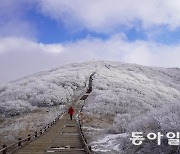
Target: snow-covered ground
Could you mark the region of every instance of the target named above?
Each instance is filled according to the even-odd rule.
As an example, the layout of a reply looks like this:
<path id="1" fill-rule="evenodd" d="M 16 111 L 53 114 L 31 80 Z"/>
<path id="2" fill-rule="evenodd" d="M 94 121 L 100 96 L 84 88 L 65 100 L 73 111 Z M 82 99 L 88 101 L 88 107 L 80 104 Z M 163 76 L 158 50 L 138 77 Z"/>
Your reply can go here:
<path id="1" fill-rule="evenodd" d="M 42 72 L 29 76 L 23 78 L 13 82 L 4 85 L 0 85 L 0 146 L 3 142 L 8 143 L 16 140 L 19 136 L 24 137 L 30 132 L 34 130 L 38 129 L 56 118 L 60 114 L 67 109 L 67 107 L 71 104 L 71 100 L 79 94 L 85 86 L 90 74 L 94 71 L 94 67 L 89 68 L 84 64 L 70 64 L 53 70 Z"/>
<path id="2" fill-rule="evenodd" d="M 168 132 L 179 132 L 180 126 L 180 68 L 158 68 L 139 66 L 140 65 L 125 64 L 114 62 L 102 62 L 97 64 L 97 71 L 93 78 L 93 90 L 92 92 L 86 101 L 84 109 L 84 113 L 82 117 L 84 122 L 84 130 L 89 140 L 90 145 L 92 145 L 92 149 L 98 153 L 117 154 L 115 153 L 130 154 L 145 154 L 149 153 L 154 154 L 160 153 L 165 154 L 173 153 L 179 146 L 173 146 L 167 145 L 167 138 L 163 137 L 162 140 L 162 145 L 157 145 L 157 140 L 150 141 L 146 138 L 142 145 L 138 146 L 133 145 L 130 139 L 132 136 L 132 132 L 143 132 L 144 137 L 149 133 L 155 133 L 160 132 L 165 135 Z"/>
<path id="3" fill-rule="evenodd" d="M 117 62 L 101 61 L 99 62 L 93 62 L 67 65 L 60 68 L 36 74 L 5 85 L 0 85 L 0 103 L 1 127 L 0 135 L 7 130 L 17 130 L 21 127 L 22 128 L 30 127 L 32 123 L 34 128 L 41 121 L 42 125 L 46 123 L 46 118 L 52 119 L 59 113 L 65 110 L 70 103 L 75 91 L 84 87 L 89 76 L 92 72 L 96 71 L 93 77 L 93 90 L 85 102 L 82 116 L 83 124 L 83 129 L 88 140 L 88 142 L 96 153 L 119 154 L 162 154 L 169 154 L 175 152 L 178 146 L 171 146 L 167 145 L 167 138 L 163 137 L 162 139 L 162 145 L 158 146 L 156 140 L 144 140 L 142 145 L 138 146 L 133 145 L 131 140 L 130 140 L 132 132 L 143 132 L 144 136 L 151 132 L 155 133 L 160 132 L 164 134 L 168 132 L 178 132 L 180 128 L 180 70 L 179 68 L 162 68 L 148 67 L 131 64 L 126 64 Z M 38 116 L 35 114 L 42 114 L 38 117 L 45 117 L 35 122 L 33 120 L 29 122 L 29 116 Z M 23 119 L 27 119 L 26 125 L 22 123 Z M 18 127 L 17 127 L 14 119 L 18 120 Z M 8 122 L 9 119 L 14 122 Z"/>

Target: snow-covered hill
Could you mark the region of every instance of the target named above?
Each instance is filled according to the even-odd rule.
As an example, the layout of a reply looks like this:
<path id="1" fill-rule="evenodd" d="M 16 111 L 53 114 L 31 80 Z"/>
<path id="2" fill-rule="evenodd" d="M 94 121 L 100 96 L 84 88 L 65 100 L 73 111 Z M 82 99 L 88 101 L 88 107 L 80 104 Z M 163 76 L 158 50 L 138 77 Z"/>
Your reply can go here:
<path id="1" fill-rule="evenodd" d="M 45 72 L 39 73 L 5 85 L 0 86 L 0 106 L 1 104 L 0 113 L 2 115 L 9 116 L 17 115 L 20 113 L 24 112 L 28 112 L 33 110 L 38 107 L 45 107 L 65 104 L 65 103 L 70 101 L 73 94 L 76 89 L 84 87 L 86 82 L 88 79 L 89 75 L 93 70 L 86 68 L 86 66 L 75 64 L 71 65 L 69 65 L 62 67 L 59 69 L 52 70 Z"/>
<path id="2" fill-rule="evenodd" d="M 57 117 L 61 112 L 65 111 L 70 104 L 72 99 L 80 92 L 81 92 L 85 85 L 88 80 L 90 74 L 94 71 L 93 67 L 86 66 L 86 64 L 72 64 L 70 65 L 66 65 L 60 68 L 44 72 L 37 73 L 7 84 L 0 85 L 0 146 L 4 142 L 14 141 L 20 136 L 24 137 L 28 135 L 28 133 L 32 132 L 38 128 L 42 127 Z"/>
<path id="3" fill-rule="evenodd" d="M 170 153 L 178 147 L 176 146 L 169 146 L 165 143 L 167 139 L 162 137 L 163 144 L 159 146 L 156 144 L 156 140 L 145 140 L 141 146 L 134 146 L 130 140 L 131 134 L 133 131 L 138 132 L 142 131 L 145 135 L 151 132 L 157 133 L 158 132 L 165 133 L 170 131 L 174 132 L 178 132 L 180 125 L 179 121 L 180 117 L 180 68 L 160 68 L 148 67 L 131 64 L 127 64 L 116 62 L 101 61 L 99 62 L 93 62 L 67 65 L 57 69 L 39 73 L 5 85 L 0 86 L 0 111 L 2 127 L 0 134 L 1 136 L 4 131 L 18 130 L 31 126 L 30 124 L 34 123 L 35 128 L 37 121 L 23 123 L 23 114 L 27 120 L 28 119 L 38 114 L 43 114 L 39 117 L 45 117 L 38 120 L 43 124 L 48 121 L 46 117 L 53 118 L 57 114 L 66 109 L 75 93 L 84 87 L 89 76 L 92 72 L 97 71 L 93 77 L 93 91 L 85 102 L 82 116 L 84 124 L 84 130 L 90 144 L 96 153 L 103 153 L 114 154 L 118 153 L 127 154 L 142 154 L 151 152 L 152 154 L 161 153 Z M 13 117 L 17 123 L 17 118 L 19 118 L 19 128 L 16 123 L 12 122 Z M 47 109 L 49 113 L 45 113 Z"/>
<path id="4" fill-rule="evenodd" d="M 166 144 L 167 138 L 163 137 L 162 140 L 162 145 L 157 145 L 157 139 L 152 141 L 146 139 L 141 146 L 134 146 L 130 140 L 132 136 L 132 132 L 143 132 L 144 137 L 149 133 L 155 133 L 160 132 L 165 135 L 168 132 L 179 132 L 180 126 L 180 68 L 158 68 L 139 66 L 140 65 L 125 64 L 113 62 L 101 62 L 99 65 L 96 73 L 93 78 L 93 90 L 92 92 L 86 101 L 84 109 L 84 131 L 86 131 L 93 149 L 99 153 L 108 153 L 136 154 L 134 153 L 143 154 L 160 154 L 158 153 L 168 154 L 173 153 L 179 146 L 170 146 Z"/>

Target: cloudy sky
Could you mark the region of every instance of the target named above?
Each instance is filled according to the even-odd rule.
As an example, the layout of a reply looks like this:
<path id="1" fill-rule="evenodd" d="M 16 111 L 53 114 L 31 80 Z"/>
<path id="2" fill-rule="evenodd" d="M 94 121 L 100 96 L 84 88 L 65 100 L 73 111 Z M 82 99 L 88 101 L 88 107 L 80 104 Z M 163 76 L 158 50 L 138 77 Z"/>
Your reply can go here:
<path id="1" fill-rule="evenodd" d="M 102 0 L 0 0 L 0 83 L 7 82 L 32 73 L 57 67 L 67 63 L 100 60 L 109 60 L 132 63 L 150 66 L 175 67 L 180 67 L 180 0 Z"/>

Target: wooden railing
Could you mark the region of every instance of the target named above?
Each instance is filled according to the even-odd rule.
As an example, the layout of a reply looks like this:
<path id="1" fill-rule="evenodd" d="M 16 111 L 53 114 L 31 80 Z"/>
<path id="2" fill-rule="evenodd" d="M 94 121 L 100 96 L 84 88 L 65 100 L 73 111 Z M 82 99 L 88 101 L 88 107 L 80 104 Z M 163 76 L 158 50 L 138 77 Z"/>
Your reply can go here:
<path id="1" fill-rule="evenodd" d="M 65 112 L 64 112 L 61 114 L 54 120 L 49 124 L 48 124 L 43 128 L 38 131 L 36 131 L 32 134 L 30 134 L 25 138 L 24 139 L 20 138 L 19 137 L 18 141 L 7 146 L 8 145 L 3 145 L 1 149 L 0 150 L 0 154 L 10 154 L 17 150 L 23 146 L 34 140 L 39 137 L 51 128 Z M 79 117 L 79 113 L 78 116 L 78 123 L 80 135 L 82 139 L 85 149 L 88 154 L 92 154 L 91 150 L 90 149 L 92 148 L 88 147 L 88 146 L 84 135 L 81 128 L 81 123 Z M 74 101 L 76 101 L 80 99 L 87 91 L 89 87 L 89 82 L 87 82 L 85 87 L 83 91 Z M 94 74 L 93 72 L 91 75 L 90 77 L 92 77 L 92 74 L 94 75 Z M 82 107 L 81 110 L 82 112 Z"/>
<path id="2" fill-rule="evenodd" d="M 3 154 L 8 154 L 12 153 L 20 148 L 25 145 L 39 137 L 46 132 L 55 124 L 56 124 L 56 123 L 62 115 L 62 114 L 66 113 L 64 112 L 61 114 L 50 123 L 48 124 L 43 128 L 38 131 L 36 131 L 32 134 L 30 134 L 25 138 L 24 139 L 20 138 L 19 137 L 18 141 L 7 146 L 8 145 L 3 145 L 1 149 L 0 148 L 0 153 Z"/>
<path id="3" fill-rule="evenodd" d="M 82 107 L 80 112 L 79 112 L 77 121 L 79 130 L 80 136 L 82 140 L 84 148 L 87 154 L 93 154 L 91 147 L 92 146 L 88 146 L 86 137 L 85 136 L 82 130 L 82 126 L 80 118 L 80 113 L 81 115 L 82 109 L 84 107 Z"/>
<path id="4" fill-rule="evenodd" d="M 82 105 L 77 117 L 77 122 L 79 130 L 80 136 L 82 140 L 84 148 L 87 154 L 93 154 L 91 146 L 88 146 L 87 140 L 82 130 L 82 126 L 80 118 L 81 113 L 83 109 L 85 102 L 85 99 L 83 104 L 84 105 Z M 93 80 L 92 78 L 95 73 L 95 72 L 91 74 L 89 79 L 89 83 L 87 85 L 89 86 L 86 86 L 86 88 L 82 94 L 81 97 L 85 94 L 85 93 L 89 95 L 89 94 L 92 90 L 92 80 Z M 84 98 L 86 99 L 88 97 Z"/>

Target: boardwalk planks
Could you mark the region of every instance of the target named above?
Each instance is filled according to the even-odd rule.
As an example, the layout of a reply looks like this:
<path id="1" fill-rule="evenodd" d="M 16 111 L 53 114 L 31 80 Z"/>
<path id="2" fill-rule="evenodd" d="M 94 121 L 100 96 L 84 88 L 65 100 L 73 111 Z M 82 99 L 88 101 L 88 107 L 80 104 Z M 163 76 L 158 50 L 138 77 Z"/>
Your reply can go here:
<path id="1" fill-rule="evenodd" d="M 86 153 L 83 147 L 83 145 L 81 139 L 79 135 L 78 128 L 75 117 L 78 113 L 80 109 L 81 108 L 75 108 L 75 114 L 73 120 L 71 121 L 69 117 L 68 113 L 65 113 L 58 121 L 54 126 L 49 129 L 49 131 L 44 134 L 34 141 L 26 145 L 14 153 L 17 154 L 46 154 L 54 152 L 57 154 L 59 153 L 64 154 L 72 154 L 70 153 L 77 154 L 84 154 Z"/>

